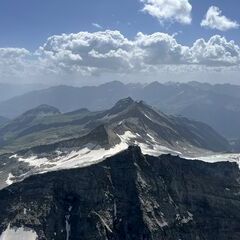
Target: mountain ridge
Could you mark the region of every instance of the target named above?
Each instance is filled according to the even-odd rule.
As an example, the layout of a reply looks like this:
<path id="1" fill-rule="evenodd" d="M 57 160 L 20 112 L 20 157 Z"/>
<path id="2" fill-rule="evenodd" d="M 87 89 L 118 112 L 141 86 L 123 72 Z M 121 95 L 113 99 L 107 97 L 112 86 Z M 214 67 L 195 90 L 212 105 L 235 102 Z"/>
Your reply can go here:
<path id="1" fill-rule="evenodd" d="M 26 142 L 14 151 L 6 151 L 4 155 L 0 155 L 0 170 L 3 174 L 0 178 L 0 188 L 4 187 L 8 184 L 21 180 L 33 174 L 37 174 L 50 171 L 88 166 L 104 160 L 108 157 L 126 149 L 130 145 L 134 144 L 140 146 L 144 153 L 156 156 L 163 154 L 170 153 L 174 155 L 179 155 L 191 158 L 199 156 L 226 152 L 230 152 L 230 144 L 210 127 L 203 123 L 196 122 L 183 118 L 169 116 L 156 110 L 142 101 L 133 101 L 130 97 L 119 101 L 110 109 L 105 111 L 85 114 L 79 119 L 74 120 L 81 134 L 77 136 L 73 135 L 66 135 L 62 138 L 58 137 L 42 143 L 39 139 L 40 132 L 35 137 L 37 141 L 33 145 L 33 135 L 30 135 L 30 142 Z M 72 127 L 73 123 L 71 120 L 66 126 L 64 122 L 60 123 L 59 127 L 63 132 L 68 132 L 68 126 Z M 22 142 L 23 138 L 15 139 L 22 133 L 16 124 L 15 129 L 19 130 L 13 140 Z M 53 127 L 52 132 L 56 134 L 56 126 Z M 60 118 L 62 115 L 58 113 L 55 117 Z M 8 149 L 14 149 L 13 143 Z M 36 133 L 36 128 L 29 128 Z M 23 129 L 22 135 L 25 132 L 29 129 Z M 51 132 L 48 130 L 51 137 Z"/>
<path id="2" fill-rule="evenodd" d="M 204 122 L 211 126 L 228 139 L 239 138 L 240 132 L 236 129 L 240 129 L 240 105 L 239 101 L 240 91 L 240 86 L 227 84 L 217 84 L 213 85 L 205 83 L 192 82 L 186 83 L 163 83 L 155 82 L 148 84 L 124 84 L 116 81 L 97 86 L 80 87 L 62 86 L 58 86 L 25 94 L 25 95 L 0 103 L 0 115 L 8 117 L 15 117 L 28 110 L 42 104 L 47 104 L 56 107 L 62 112 L 70 112 L 82 108 L 87 108 L 91 111 L 101 111 L 110 108 L 113 104 L 119 100 L 129 96 L 137 100 L 142 100 L 168 114 L 181 115 L 195 120 Z M 229 116 L 223 120 L 222 116 Z"/>
<path id="3" fill-rule="evenodd" d="M 155 135 L 170 144 L 174 141 L 182 141 L 183 138 L 188 142 L 199 147 L 217 151 L 226 150 L 230 150 L 230 147 L 225 139 L 214 131 L 211 127 L 199 122 L 180 117 L 169 116 L 163 113 L 142 101 L 135 101 L 129 97 L 118 101 L 113 107 L 108 110 L 96 112 L 91 112 L 87 110 L 83 110 L 62 114 L 55 108 L 47 106 L 47 109 L 51 111 L 50 114 L 46 114 L 41 118 L 36 117 L 40 107 L 30 110 L 2 127 L 0 127 L 0 133 L 2 137 L 1 146 L 7 150 L 23 148 L 25 146 L 31 146 L 47 144 L 61 140 L 79 137 L 88 133 L 101 124 L 108 125 L 121 131 L 121 124 L 123 129 L 121 133 L 127 132 L 128 127 L 132 132 L 141 134 L 147 134 L 146 125 L 149 131 L 153 131 Z M 41 142 L 39 142 L 39 136 L 41 136 Z"/>
<path id="4" fill-rule="evenodd" d="M 184 160 L 176 156 L 164 155 L 157 157 L 142 155 L 140 148 L 131 145 L 128 149 L 95 165 L 79 169 L 74 169 L 54 172 L 33 176 L 0 191 L 0 235 L 9 233 L 15 229 L 15 233 L 22 232 L 21 228 L 24 227 L 27 233 L 31 232 L 41 240 L 56 238 L 60 240 L 67 237 L 73 239 L 80 236 L 84 239 L 128 239 L 137 240 L 141 239 L 154 240 L 162 239 L 171 240 L 180 239 L 184 240 L 195 239 L 214 239 L 225 240 L 229 235 L 234 240 L 239 239 L 240 233 L 238 229 L 240 206 L 240 198 L 236 193 L 240 191 L 239 178 L 239 170 L 236 164 L 230 163 L 218 163 L 212 164 L 195 161 Z"/>

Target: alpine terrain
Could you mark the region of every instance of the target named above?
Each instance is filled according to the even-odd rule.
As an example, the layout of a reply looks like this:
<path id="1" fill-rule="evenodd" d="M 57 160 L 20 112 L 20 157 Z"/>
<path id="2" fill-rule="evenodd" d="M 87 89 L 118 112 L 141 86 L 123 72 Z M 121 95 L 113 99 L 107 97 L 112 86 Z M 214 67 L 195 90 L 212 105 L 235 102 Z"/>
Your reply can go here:
<path id="1" fill-rule="evenodd" d="M 205 157 L 215 154 L 229 152 L 231 148 L 227 140 L 214 131 L 211 127 L 199 122 L 189 120 L 185 118 L 169 116 L 162 113 L 141 101 L 137 102 L 129 98 L 118 101 L 111 109 L 100 112 L 90 112 L 86 110 L 81 110 L 67 114 L 62 114 L 56 109 L 52 107 L 44 105 L 29 111 L 5 125 L 0 129 L 0 133 L 5 136 L 2 141 L 2 146 L 6 145 L 5 153 L 0 156 L 0 169 L 1 173 L 0 180 L 0 189 L 15 182 L 20 181 L 29 176 L 34 174 L 73 168 L 84 167 L 101 161 L 123 150 L 127 149 L 129 145 L 137 145 L 141 147 L 143 153 L 155 156 L 168 153 L 190 158 Z M 75 131 L 76 137 L 69 137 L 69 135 L 64 135 L 71 126 L 75 126 Z M 49 134 L 54 137 L 48 138 Z M 21 145 L 15 143 L 20 141 Z M 31 147 L 23 148 L 26 145 Z M 17 149 L 13 152 L 9 150 Z M 45 142 L 43 145 L 41 141 Z"/>
<path id="2" fill-rule="evenodd" d="M 236 163 L 216 163 L 212 164 L 199 161 L 184 160 L 177 156 L 167 155 L 156 157 L 142 154 L 139 147 L 133 146 L 115 156 L 108 158 L 103 162 L 87 167 L 41 174 L 32 176 L 21 182 L 15 184 L 0 191 L 0 239 L 25 239 L 34 240 L 57 239 L 61 240 L 80 239 L 87 239 L 120 240 L 125 239 L 138 240 L 142 239 L 149 240 L 173 240 L 180 239 L 184 240 L 195 239 L 203 240 L 208 239 L 214 240 L 239 239 L 240 205 L 240 172 Z"/>
<path id="3" fill-rule="evenodd" d="M 188 0 L 93 0 L 83 1 L 43 0 L 39 1 L 25 0 L 0 0 L 0 240 L 240 240 L 240 41 L 240 1 Z"/>

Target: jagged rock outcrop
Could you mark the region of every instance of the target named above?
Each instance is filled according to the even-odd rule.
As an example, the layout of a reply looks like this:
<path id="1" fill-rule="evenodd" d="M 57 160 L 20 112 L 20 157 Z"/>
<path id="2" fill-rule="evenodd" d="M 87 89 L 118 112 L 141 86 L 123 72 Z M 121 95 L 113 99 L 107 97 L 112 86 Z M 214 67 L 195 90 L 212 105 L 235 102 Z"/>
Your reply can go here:
<path id="1" fill-rule="evenodd" d="M 166 155 L 155 157 L 142 155 L 140 148 L 133 146 L 128 149 L 98 164 L 83 168 L 54 172 L 33 176 L 0 191 L 0 234 L 6 230 L 8 226 L 20 228 L 24 226 L 33 230 L 37 233 L 39 240 L 47 239 L 70 240 L 74 239 L 89 240 L 97 239 L 112 240 L 174 240 L 178 239 L 185 240 L 224 240 L 229 239 L 236 240 L 240 239 L 240 174 L 237 165 L 233 163 L 219 163 L 211 164 L 198 161 L 185 160 L 176 156 Z"/>

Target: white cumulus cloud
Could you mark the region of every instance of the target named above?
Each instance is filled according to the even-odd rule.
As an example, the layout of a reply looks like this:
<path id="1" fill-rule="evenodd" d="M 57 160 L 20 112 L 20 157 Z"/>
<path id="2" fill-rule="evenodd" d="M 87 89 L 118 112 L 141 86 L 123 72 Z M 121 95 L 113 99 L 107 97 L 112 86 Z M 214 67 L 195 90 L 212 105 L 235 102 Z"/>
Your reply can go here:
<path id="1" fill-rule="evenodd" d="M 116 72 L 137 71 L 151 66 L 166 65 L 176 65 L 187 64 L 191 65 L 195 64 L 208 66 L 210 65 L 215 66 L 238 65 L 240 58 L 240 50 L 238 45 L 233 41 L 227 41 L 226 38 L 218 35 L 213 36 L 207 41 L 198 38 L 192 46 L 185 46 L 177 42 L 174 36 L 164 33 L 158 32 L 148 35 L 139 32 L 133 40 L 128 39 L 118 31 L 108 31 L 96 32 L 92 33 L 86 32 L 82 32 L 75 34 L 65 34 L 58 36 L 53 36 L 49 38 L 39 51 L 41 58 L 46 60 L 58 67 L 71 70 L 77 70 L 88 69 L 90 73 L 92 71 L 112 71 Z"/>
<path id="2" fill-rule="evenodd" d="M 186 52 L 188 48 L 177 43 L 176 39 L 172 36 L 165 33 L 162 33 L 158 32 L 150 35 L 146 35 L 142 33 L 138 33 L 134 42 L 134 46 L 141 50 L 142 54 L 142 60 L 145 65 L 176 64 L 181 64 L 186 63 L 185 52 Z"/>
<path id="3" fill-rule="evenodd" d="M 235 21 L 233 21 L 222 14 L 222 12 L 219 8 L 215 6 L 211 6 L 208 10 L 205 17 L 202 21 L 201 24 L 202 27 L 204 27 L 212 29 L 216 29 L 222 31 L 226 31 L 231 29 L 235 29 L 239 28 L 240 24 Z"/>
<path id="4" fill-rule="evenodd" d="M 31 54 L 29 51 L 23 48 L 0 48 L 0 78 L 3 80 L 7 79 L 12 78 L 12 79 L 20 75 L 25 71 L 25 67 L 28 65 L 28 58 Z"/>
<path id="5" fill-rule="evenodd" d="M 12 48 L 0 48 L 0 78 L 9 80 L 14 79 L 61 79 L 70 79 L 74 77 L 79 80 L 83 77 L 105 76 L 107 74 L 114 76 L 120 75 L 139 76 L 143 73 L 146 74 L 151 74 L 157 77 L 153 72 L 161 72 L 161 68 L 166 72 L 177 72 L 186 72 L 186 74 L 197 69 L 208 69 L 221 68 L 226 70 L 232 68 L 240 69 L 240 46 L 233 41 L 228 41 L 225 37 L 217 35 L 213 36 L 208 40 L 201 39 L 197 39 L 192 45 L 188 46 L 181 44 L 177 41 L 174 35 L 158 32 L 151 34 L 138 33 L 133 39 L 128 38 L 118 31 L 105 30 L 107 31 L 89 32 L 83 32 L 50 36 L 46 41 L 36 52 L 31 52 L 25 49 Z"/>
<path id="6" fill-rule="evenodd" d="M 174 22 L 178 22 L 182 24 L 190 24 L 192 20 L 191 14 L 192 8 L 192 7 L 188 0 L 142 0 L 140 1 L 144 3 L 143 11 L 158 19 L 160 23 L 164 23 L 166 21 Z"/>
<path id="7" fill-rule="evenodd" d="M 41 58 L 48 60 L 53 63 L 56 67 L 65 68 L 69 70 L 77 71 L 96 72 L 97 70 L 106 71 L 127 71 L 131 66 L 130 60 L 133 58 L 132 43 L 118 31 L 112 31 L 109 30 L 91 33 L 87 32 L 82 32 L 75 34 L 65 34 L 58 36 L 53 36 L 49 38 L 39 51 Z"/>
<path id="8" fill-rule="evenodd" d="M 233 41 L 227 41 L 225 37 L 222 37 L 218 35 L 216 35 L 212 37 L 207 41 L 203 39 L 198 39 L 193 45 L 190 49 L 191 62 L 203 65 L 220 66 L 230 66 L 239 65 L 240 63 L 240 47 Z"/>

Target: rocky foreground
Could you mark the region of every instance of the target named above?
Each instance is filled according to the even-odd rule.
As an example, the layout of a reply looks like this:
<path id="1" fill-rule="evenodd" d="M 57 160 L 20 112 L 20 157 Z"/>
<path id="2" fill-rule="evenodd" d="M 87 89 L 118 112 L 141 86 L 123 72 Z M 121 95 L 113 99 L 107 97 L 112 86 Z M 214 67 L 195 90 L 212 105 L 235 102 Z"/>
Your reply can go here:
<path id="1" fill-rule="evenodd" d="M 15 239 L 20 239 L 18 234 L 25 235 L 26 239 L 69 240 L 75 239 L 88 240 L 128 240 L 196 240 L 240 240 L 240 173 L 237 164 L 224 162 L 211 164 L 198 161 L 185 160 L 176 156 L 166 155 L 155 157 L 142 154 L 140 148 L 133 145 L 126 150 L 98 164 L 83 168 L 53 172 L 32 176 L 21 182 L 12 185 L 0 191 L 0 239 L 6 240 L 9 234 L 15 233 Z"/>

